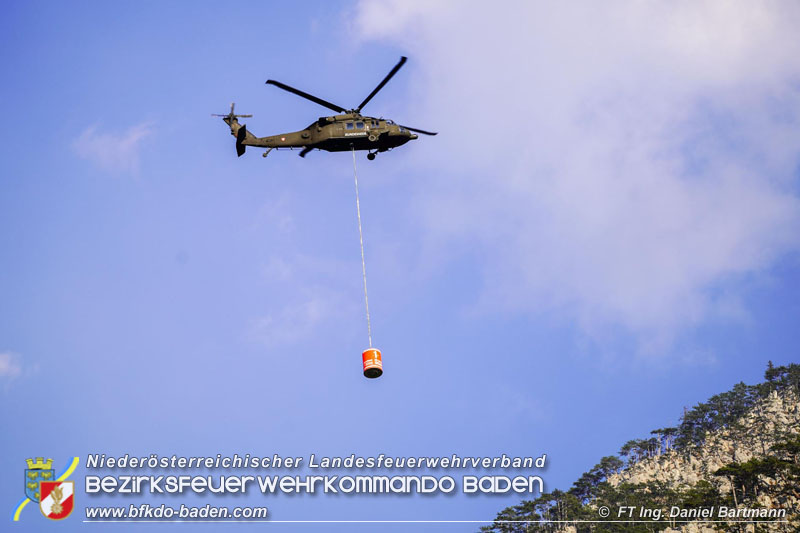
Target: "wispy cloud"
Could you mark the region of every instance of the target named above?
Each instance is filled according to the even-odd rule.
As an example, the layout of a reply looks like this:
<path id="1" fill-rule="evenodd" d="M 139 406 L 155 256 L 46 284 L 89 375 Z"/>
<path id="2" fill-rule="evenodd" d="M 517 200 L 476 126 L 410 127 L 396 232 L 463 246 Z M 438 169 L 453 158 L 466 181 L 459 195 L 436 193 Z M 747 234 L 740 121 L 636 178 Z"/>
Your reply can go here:
<path id="1" fill-rule="evenodd" d="M 107 132 L 101 132 L 97 125 L 90 126 L 74 141 L 73 148 L 78 156 L 91 162 L 104 171 L 115 173 L 137 173 L 139 166 L 141 149 L 143 141 L 152 135 L 153 131 L 151 122 L 144 122 L 134 126 L 121 133 Z"/>
<path id="2" fill-rule="evenodd" d="M 727 2 L 542 4 L 526 2 L 498 7 L 442 2 L 398 0 L 384 3 L 361 2 L 356 19 L 358 33 L 366 39 L 390 40 L 409 49 L 417 69 L 410 96 L 426 125 L 439 128 L 443 134 L 416 149 L 428 152 L 428 160 L 419 162 L 436 170 L 425 178 L 418 204 L 429 256 L 451 262 L 467 242 L 479 255 L 485 282 L 479 310 L 559 314 L 594 337 L 618 330 L 636 334 L 642 351 L 662 352 L 678 335 L 708 321 L 740 317 L 746 281 L 768 269 L 800 244 L 800 199 L 796 196 L 797 162 L 800 158 L 800 41 L 795 38 L 800 6 L 791 4 L 732 4 Z"/>
<path id="3" fill-rule="evenodd" d="M 0 379 L 12 380 L 21 376 L 22 374 L 22 368 L 19 357 L 17 354 L 9 352 L 0 352 Z"/>
<path id="4" fill-rule="evenodd" d="M 353 316 L 361 317 L 357 306 L 362 302 L 358 297 L 360 286 L 356 284 L 358 278 L 349 274 L 357 271 L 354 263 L 345 263 L 326 257 L 295 253 L 287 256 L 275 255 L 269 257 L 262 267 L 262 278 L 271 295 L 268 307 L 263 314 L 251 320 L 249 329 L 251 338 L 270 346 L 286 345 L 320 337 L 326 332 L 342 328 L 342 322 Z"/>
<path id="5" fill-rule="evenodd" d="M 251 333 L 254 338 L 267 345 L 272 346 L 291 344 L 315 337 L 319 334 L 320 327 L 327 321 L 334 317 L 336 308 L 334 301 L 329 297 L 317 295 L 310 295 L 295 302 L 289 303 L 267 314 L 257 318 L 251 322 Z"/>

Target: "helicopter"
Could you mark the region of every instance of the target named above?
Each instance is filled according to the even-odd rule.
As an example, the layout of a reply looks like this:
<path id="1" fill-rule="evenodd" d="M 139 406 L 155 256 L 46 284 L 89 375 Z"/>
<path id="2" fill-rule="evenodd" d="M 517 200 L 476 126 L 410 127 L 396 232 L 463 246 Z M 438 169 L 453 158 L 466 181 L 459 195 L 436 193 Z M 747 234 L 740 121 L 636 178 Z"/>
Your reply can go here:
<path id="1" fill-rule="evenodd" d="M 257 137 L 248 131 L 245 124 L 238 123 L 238 118 L 248 118 L 254 116 L 249 114 L 236 115 L 234 111 L 235 103 L 232 102 L 229 114 L 211 114 L 220 118 L 229 125 L 231 133 L 236 139 L 237 156 L 242 156 L 248 146 L 268 149 L 261 156 L 266 157 L 274 149 L 301 149 L 299 155 L 304 158 L 310 151 L 317 149 L 332 152 L 356 150 L 368 150 L 367 159 L 374 160 L 377 153 L 385 152 L 418 138 L 417 133 L 433 136 L 438 133 L 396 124 L 392 120 L 361 115 L 361 110 L 390 80 L 400 69 L 408 59 L 402 55 L 400 60 L 394 67 L 366 98 L 355 108 L 349 110 L 275 80 L 267 80 L 266 84 L 272 85 L 321 105 L 338 113 L 337 115 L 321 117 L 303 130 L 264 137 Z"/>

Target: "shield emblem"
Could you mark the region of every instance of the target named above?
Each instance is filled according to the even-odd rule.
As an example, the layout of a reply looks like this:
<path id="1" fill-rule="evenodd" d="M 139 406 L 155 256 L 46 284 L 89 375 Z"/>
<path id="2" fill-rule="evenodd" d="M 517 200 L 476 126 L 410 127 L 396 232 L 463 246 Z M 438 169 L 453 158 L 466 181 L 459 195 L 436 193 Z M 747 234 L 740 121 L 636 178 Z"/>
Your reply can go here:
<path id="1" fill-rule="evenodd" d="M 25 496 L 35 502 L 40 502 L 40 482 L 45 481 L 53 481 L 55 478 L 55 471 L 51 469 L 25 469 Z"/>
<path id="2" fill-rule="evenodd" d="M 41 498 L 39 504 L 40 509 L 43 515 L 47 518 L 55 520 L 60 520 L 69 516 L 73 510 L 74 506 L 74 481 L 43 481 L 40 483 L 41 491 Z"/>

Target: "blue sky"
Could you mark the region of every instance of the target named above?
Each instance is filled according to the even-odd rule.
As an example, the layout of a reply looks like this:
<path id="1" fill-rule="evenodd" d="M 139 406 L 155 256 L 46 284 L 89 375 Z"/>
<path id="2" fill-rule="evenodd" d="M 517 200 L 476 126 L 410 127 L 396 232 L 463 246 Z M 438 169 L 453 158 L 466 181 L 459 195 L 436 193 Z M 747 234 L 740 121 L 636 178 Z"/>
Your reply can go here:
<path id="1" fill-rule="evenodd" d="M 500 8 L 424 2 L 266 4 L 17 2 L 3 5 L 0 32 L 6 126 L 0 134 L 0 417 L 3 429 L 0 494 L 9 514 L 19 498 L 25 458 L 46 455 L 60 464 L 87 453 L 209 455 L 224 453 L 303 455 L 547 455 L 546 488 L 567 488 L 580 474 L 627 441 L 676 422 L 682 410 L 741 381 L 758 382 L 769 358 L 779 365 L 797 361 L 800 109 L 798 9 L 787 5 L 671 4 Z M 410 61 L 364 111 L 439 133 L 358 164 L 374 341 L 384 354 L 385 376 L 367 381 L 360 374 L 360 352 L 367 346 L 350 154 L 274 152 L 264 161 L 254 149 L 238 160 L 227 127 L 209 113 L 225 113 L 233 100 L 256 136 L 300 129 L 328 110 L 264 84 L 274 78 L 345 106 L 357 105 L 403 54 Z M 316 497 L 283 497 L 265 501 L 276 519 L 488 520 L 518 497 Z M 30 507 L 15 528 L 38 531 L 43 519 Z M 63 530 L 88 528 L 73 516 Z M 468 532 L 472 525 L 439 527 Z M 78 491 L 79 509 L 90 501 Z"/>

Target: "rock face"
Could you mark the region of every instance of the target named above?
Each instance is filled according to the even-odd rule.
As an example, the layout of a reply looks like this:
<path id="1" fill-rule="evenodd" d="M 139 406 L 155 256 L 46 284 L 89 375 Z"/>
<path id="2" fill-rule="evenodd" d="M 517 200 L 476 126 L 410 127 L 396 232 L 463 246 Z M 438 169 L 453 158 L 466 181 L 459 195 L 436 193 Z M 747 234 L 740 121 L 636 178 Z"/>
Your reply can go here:
<path id="1" fill-rule="evenodd" d="M 740 487 L 732 476 L 714 475 L 722 468 L 733 463 L 741 464 L 775 455 L 773 447 L 788 435 L 800 433 L 800 398 L 794 390 L 788 389 L 781 391 L 773 391 L 765 398 L 760 400 L 744 415 L 726 428 L 707 434 L 704 443 L 700 446 L 662 452 L 629 465 L 617 473 L 608 475 L 607 482 L 617 488 L 623 483 L 647 485 L 658 481 L 674 491 L 684 491 L 703 481 L 711 483 L 719 493 L 729 498 L 733 495 L 739 507 L 758 507 L 766 509 L 786 509 L 786 519 L 797 519 L 800 512 L 800 486 L 795 488 L 782 486 L 786 481 L 782 479 L 774 479 L 762 474 L 758 475 L 760 490 Z M 718 530 L 699 523 L 688 523 L 679 528 L 663 530 L 669 532 L 704 533 Z M 763 531 L 792 531 L 795 526 L 773 522 L 760 524 Z"/>
<path id="2" fill-rule="evenodd" d="M 684 412 L 678 426 L 653 430 L 648 438 L 631 440 L 624 444 L 617 455 L 604 457 L 593 467 L 579 477 L 567 491 L 556 490 L 502 510 L 492 524 L 480 528 L 483 532 L 506 533 L 541 532 L 586 533 L 627 532 L 710 533 L 714 531 L 800 532 L 800 365 L 776 366 L 769 362 L 764 376 L 765 381 L 756 385 L 736 384 L 729 391 L 718 394 Z"/>

